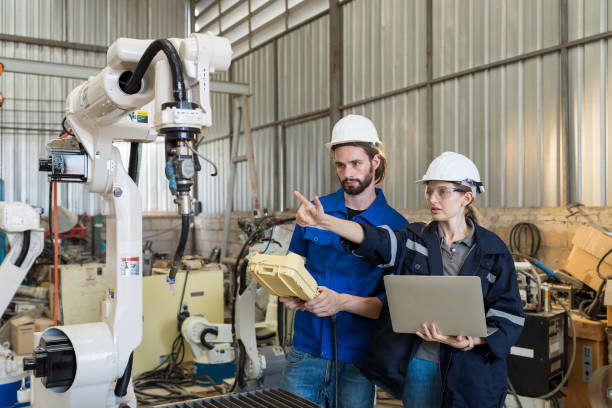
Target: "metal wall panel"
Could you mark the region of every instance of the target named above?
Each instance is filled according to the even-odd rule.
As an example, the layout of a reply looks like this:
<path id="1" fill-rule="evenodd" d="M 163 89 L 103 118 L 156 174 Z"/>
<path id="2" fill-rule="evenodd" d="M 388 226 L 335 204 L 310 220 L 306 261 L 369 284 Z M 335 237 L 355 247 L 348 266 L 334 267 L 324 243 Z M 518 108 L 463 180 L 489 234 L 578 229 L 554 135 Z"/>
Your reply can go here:
<path id="1" fill-rule="evenodd" d="M 561 158 L 559 120 L 560 111 L 559 74 L 560 59 L 558 54 L 550 54 L 437 84 L 433 88 L 434 106 L 434 156 L 446 150 L 457 151 L 471 157 L 479 168 L 488 190 L 478 205 L 491 206 L 548 206 L 560 204 Z M 559 26 L 559 2 L 555 0 L 523 1 L 505 1 L 467 0 L 463 1 L 433 0 L 433 78 L 555 45 L 560 41 Z"/>
<path id="2" fill-rule="evenodd" d="M 279 117 L 283 119 L 305 113 L 323 109 L 329 107 L 329 44 L 329 16 L 325 16 L 279 39 L 278 44 Z"/>
<path id="3" fill-rule="evenodd" d="M 355 0 L 342 7 L 343 25 L 343 93 L 344 103 L 349 103 L 426 80 L 426 0 L 407 1 L 403 0 L 389 0 L 379 1 Z"/>
<path id="4" fill-rule="evenodd" d="M 487 189 L 478 206 L 556 206 L 562 203 L 560 116 L 560 53 L 552 53 L 435 84 L 433 89 L 433 155 L 452 149 L 470 156 L 478 166 Z M 560 0 L 433 0 L 432 74 L 434 79 L 474 67 L 557 45 L 560 41 Z M 343 102 L 347 104 L 426 81 L 426 0 L 405 1 L 399 0 L 355 0 L 343 6 Z M 608 40 L 601 41 L 569 50 L 570 155 L 572 199 L 590 205 L 611 205 L 612 193 L 608 180 L 612 179 L 612 146 L 607 118 L 612 109 L 607 101 L 611 85 Z M 398 208 L 418 208 L 423 206 L 422 191 L 411 183 L 421 176 L 427 167 L 426 110 L 425 88 L 346 110 L 343 114 L 355 112 L 371 117 L 381 133 L 389 159 L 389 176 L 383 185 L 390 203 Z M 328 100 L 328 16 L 323 17 L 278 39 L 279 115 L 281 119 L 326 108 Z M 327 193 L 330 187 L 328 152 L 320 147 L 330 133 L 328 119 L 323 119 L 288 127 L 285 134 L 286 173 L 265 182 L 277 185 L 282 182 L 282 198 L 288 207 L 297 205 L 290 192 L 296 187 L 309 195 Z M 259 88 L 254 99 L 261 110 L 253 113 L 254 126 L 272 122 L 274 78 L 270 77 L 272 58 L 269 50 L 259 50 L 238 61 L 234 78 L 267 87 L 269 94 Z M 569 0 L 569 41 L 612 29 L 612 8 L 609 0 Z M 246 172 L 239 183 L 248 188 Z M 252 72 L 262 68 L 266 73 Z"/>
<path id="5" fill-rule="evenodd" d="M 229 162 L 230 152 L 230 138 L 222 138 L 203 144 L 199 149 L 200 153 L 214 161 L 218 168 L 218 175 L 214 177 L 210 177 L 209 167 L 203 164 L 203 169 L 198 176 L 198 198 L 202 203 L 203 212 L 208 213 L 223 213 L 225 208 L 226 202 L 230 166 Z"/>
<path id="6" fill-rule="evenodd" d="M 142 38 L 169 37 L 185 37 L 185 0 L 105 0 L 5 0 L 0 3 L 0 33 L 88 44 L 108 45 L 120 36 Z M 48 208 L 48 186 L 46 175 L 38 172 L 38 159 L 46 155 L 45 143 L 58 135 L 66 95 L 83 80 L 32 75 L 5 73 L 0 78 L 0 88 L 6 99 L 0 111 L 0 177 L 5 179 L 6 199 L 22 201 Z M 80 51 L 0 41 L 0 56 L 50 62 L 99 67 L 103 67 L 106 62 L 105 52 Z M 141 183 L 145 210 L 165 211 L 172 205 L 167 193 L 167 189 L 157 190 L 166 184 L 162 164 L 153 177 L 144 170 L 140 172 L 145 179 Z M 100 198 L 87 192 L 83 185 L 60 185 L 58 197 L 60 204 L 80 213 L 98 214 L 100 210 Z M 159 145 L 143 147 L 143 167 L 159 156 Z"/>
<path id="7" fill-rule="evenodd" d="M 220 213 L 225 211 L 230 171 L 230 138 L 222 138 L 215 140 L 211 140 L 200 147 L 200 151 L 203 155 L 212 159 L 218 166 L 218 176 L 210 177 L 209 167 L 203 165 L 203 169 L 198 178 L 199 185 L 198 190 L 199 198 L 203 204 L 203 213 Z M 275 142 L 276 138 L 273 127 L 253 132 L 254 158 L 257 170 L 260 204 L 262 209 L 277 210 L 278 206 L 276 199 L 279 187 L 275 181 L 278 177 Z M 249 170 L 249 166 L 247 162 L 237 164 L 237 171 L 234 185 L 233 202 L 233 211 L 248 211 L 253 209 Z M 238 155 L 246 154 L 244 135 L 241 135 L 238 150 Z"/>
<path id="8" fill-rule="evenodd" d="M 268 128 L 252 133 L 254 148 L 254 158 L 256 167 L 258 184 L 260 205 L 262 209 L 266 208 L 270 210 L 274 210 L 278 209 L 275 199 L 278 186 L 277 180 L 276 165 L 277 144 L 275 134 L 273 128 Z M 234 186 L 234 211 L 248 211 L 253 209 L 249 169 L 249 165 L 246 161 L 237 166 L 236 182 Z M 246 154 L 245 136 L 241 134 L 238 150 L 238 155 Z"/>
<path id="9" fill-rule="evenodd" d="M 433 88 L 434 106 L 434 156 L 448 150 L 462 153 L 473 159 L 479 169 L 487 190 L 478 204 L 482 206 L 552 206 L 560 204 L 560 173 L 561 169 L 559 133 L 559 54 L 553 54 L 455 80 L 438 84 Z"/>
<path id="10" fill-rule="evenodd" d="M 305 196 L 311 198 L 315 195 L 324 195 L 332 192 L 331 177 L 331 162 L 328 149 L 323 145 L 329 141 L 330 130 L 328 117 L 285 128 L 285 141 L 286 149 L 284 174 L 286 190 L 284 194 L 285 207 L 297 209 L 299 205 L 298 201 L 293 195 L 293 190 L 298 190 Z"/>
<path id="11" fill-rule="evenodd" d="M 574 153 L 570 177 L 573 195 L 571 200 L 581 202 L 586 205 L 599 206 L 612 205 L 612 189 L 608 186 L 612 176 L 612 140 L 607 119 L 610 113 L 608 99 L 610 94 L 610 84 L 611 44 L 606 39 L 569 50 L 569 60 L 570 142 Z M 579 1 L 570 2 L 569 15 L 569 39 L 581 38 L 609 30 L 612 24 L 611 6 L 608 1 Z"/>
<path id="12" fill-rule="evenodd" d="M 426 93 L 425 88 L 358 107 L 346 112 L 363 115 L 372 119 L 377 129 L 383 143 L 388 163 L 387 175 L 381 186 L 389 203 L 396 208 L 418 208 L 424 206 L 423 189 L 414 182 L 422 177 L 427 165 L 426 126 Z"/>
<path id="13" fill-rule="evenodd" d="M 274 121 L 274 103 L 275 97 L 274 72 L 273 45 L 270 44 L 244 57 L 237 60 L 232 63 L 232 80 L 249 84 L 252 95 L 249 99 L 249 108 L 251 120 L 251 126 L 253 127 Z"/>
<path id="14" fill-rule="evenodd" d="M 559 24 L 559 0 L 492 0 L 433 0 L 433 74 L 434 78 L 476 66 L 559 44 L 560 39 Z"/>

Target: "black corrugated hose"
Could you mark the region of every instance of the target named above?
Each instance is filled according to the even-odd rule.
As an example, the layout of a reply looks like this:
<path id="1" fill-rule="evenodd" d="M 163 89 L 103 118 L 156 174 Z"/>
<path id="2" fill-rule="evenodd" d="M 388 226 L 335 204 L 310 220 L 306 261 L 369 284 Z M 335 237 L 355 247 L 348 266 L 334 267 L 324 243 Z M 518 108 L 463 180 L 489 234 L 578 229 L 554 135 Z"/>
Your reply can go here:
<path id="1" fill-rule="evenodd" d="M 167 39 L 159 39 L 152 42 L 147 48 L 140 59 L 134 71 L 126 82 L 120 84 L 121 89 L 126 93 L 131 95 L 137 93 L 141 87 L 141 82 L 143 77 L 151 63 L 152 59 L 156 56 L 159 51 L 163 51 L 169 62 L 172 79 L 173 93 L 176 102 L 186 101 L 186 90 L 183 77 L 182 68 L 182 63 L 179 54 L 171 42 Z"/>
<path id="2" fill-rule="evenodd" d="M 30 247 L 31 230 L 25 230 L 24 234 L 21 251 L 15 263 L 15 266 L 20 267 L 25 259 Z"/>
<path id="3" fill-rule="evenodd" d="M 133 73 L 128 73 L 126 78 L 120 77 L 119 85 L 123 92 L 131 95 L 137 93 L 141 87 L 141 82 L 152 60 L 159 51 L 163 51 L 169 62 L 172 78 L 173 94 L 175 101 L 180 102 L 185 101 L 187 96 L 182 70 L 183 70 L 181 59 L 177 51 L 170 41 L 166 39 L 159 39 L 152 42 L 146 49 L 138 63 Z M 139 143 L 135 142 L 131 142 L 130 147 L 129 166 L 128 173 L 134 182 L 138 185 L 138 153 Z"/>
<path id="4" fill-rule="evenodd" d="M 181 262 L 188 237 L 189 231 L 189 215 L 182 215 L 181 220 L 181 233 L 179 243 L 173 259 L 173 264 L 177 265 L 176 264 Z M 174 279 L 178 270 L 178 267 L 171 267 L 169 275 L 169 279 Z"/>

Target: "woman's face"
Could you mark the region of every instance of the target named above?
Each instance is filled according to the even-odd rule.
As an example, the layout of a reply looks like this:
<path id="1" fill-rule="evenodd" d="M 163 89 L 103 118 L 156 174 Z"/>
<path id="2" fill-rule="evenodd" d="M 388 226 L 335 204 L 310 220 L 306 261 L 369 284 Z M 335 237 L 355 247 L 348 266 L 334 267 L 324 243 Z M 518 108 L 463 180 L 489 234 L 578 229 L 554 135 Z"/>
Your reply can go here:
<path id="1" fill-rule="evenodd" d="M 426 183 L 425 192 L 425 198 L 433 220 L 436 221 L 447 221 L 453 218 L 464 214 L 464 209 L 472 200 L 473 195 L 471 191 L 467 191 L 454 183 L 443 181 L 430 181 Z"/>

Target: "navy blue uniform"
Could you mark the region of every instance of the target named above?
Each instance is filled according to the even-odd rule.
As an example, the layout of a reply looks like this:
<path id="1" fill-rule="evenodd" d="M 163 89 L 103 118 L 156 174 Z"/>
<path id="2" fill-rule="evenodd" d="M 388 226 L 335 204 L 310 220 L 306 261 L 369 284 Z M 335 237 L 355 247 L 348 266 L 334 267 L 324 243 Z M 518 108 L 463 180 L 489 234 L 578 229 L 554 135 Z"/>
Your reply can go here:
<path id="1" fill-rule="evenodd" d="M 486 337 L 487 344 L 479 345 L 468 351 L 463 351 L 441 343 L 440 349 L 440 365 L 443 387 L 443 407 L 502 407 L 507 391 L 507 376 L 506 357 L 518 339 L 524 323 L 524 314 L 518 288 L 514 262 L 506 246 L 498 236 L 475 223 L 475 242 L 458 275 L 478 275 L 481 279 L 487 327 L 490 334 Z M 443 275 L 442 257 L 436 221 L 429 224 L 411 223 L 405 229 L 392 231 L 387 228 L 376 228 L 366 224 L 361 224 L 366 235 L 365 241 L 352 252 L 360 258 L 374 265 L 382 265 L 392 269 L 397 274 L 426 275 Z M 385 302 L 373 334 L 370 349 L 362 367 L 364 375 L 396 397 L 401 398 L 407 368 L 422 340 L 414 334 L 393 333 L 387 302 Z"/>

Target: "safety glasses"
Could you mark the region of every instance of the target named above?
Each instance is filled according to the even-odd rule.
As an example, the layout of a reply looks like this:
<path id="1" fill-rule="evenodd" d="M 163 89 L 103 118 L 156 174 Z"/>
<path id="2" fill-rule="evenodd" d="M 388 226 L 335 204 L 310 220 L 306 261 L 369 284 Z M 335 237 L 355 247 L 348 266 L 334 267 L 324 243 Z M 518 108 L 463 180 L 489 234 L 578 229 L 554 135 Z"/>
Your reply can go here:
<path id="1" fill-rule="evenodd" d="M 445 200 L 449 198 L 453 192 L 465 193 L 466 191 L 459 188 L 450 188 L 443 186 L 442 187 L 434 188 L 427 187 L 425 191 L 425 198 L 429 200 L 435 195 L 441 200 Z"/>

